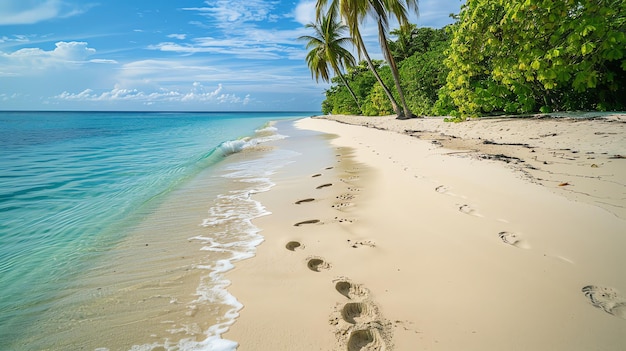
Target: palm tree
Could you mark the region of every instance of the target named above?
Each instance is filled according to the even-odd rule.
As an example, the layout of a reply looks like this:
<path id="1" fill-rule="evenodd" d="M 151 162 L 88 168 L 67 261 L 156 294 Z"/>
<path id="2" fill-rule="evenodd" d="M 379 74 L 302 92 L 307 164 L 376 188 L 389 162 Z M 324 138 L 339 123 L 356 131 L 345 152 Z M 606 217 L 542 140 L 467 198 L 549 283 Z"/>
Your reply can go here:
<path id="1" fill-rule="evenodd" d="M 306 56 L 307 63 L 316 82 L 320 79 L 326 82 L 330 82 L 330 75 L 329 68 L 340 78 L 352 96 L 357 105 L 357 108 L 360 110 L 358 99 L 342 73 L 342 69 L 355 66 L 356 62 L 355 58 L 343 45 L 353 43 L 351 38 L 342 35 L 347 31 L 348 27 L 337 20 L 334 13 L 330 13 L 317 19 L 316 23 L 309 23 L 304 27 L 313 29 L 315 34 L 312 36 L 307 35 L 299 37 L 299 40 L 308 40 L 306 48 L 311 49 Z"/>
<path id="2" fill-rule="evenodd" d="M 393 95 L 378 73 L 375 66 L 372 61 L 366 48 L 358 26 L 359 20 L 359 10 L 356 5 L 368 3 L 351 0 L 332 0 L 327 13 L 338 13 L 343 17 L 344 22 L 348 24 L 348 28 L 356 46 L 360 56 L 364 57 L 368 67 L 381 86 L 388 98 L 396 115 L 401 115 L 401 111 Z M 327 4 L 328 4 L 328 0 L 317 0 L 316 7 L 316 18 L 320 18 L 323 14 Z"/>
<path id="3" fill-rule="evenodd" d="M 387 12 L 380 12 L 376 11 L 375 15 L 377 18 L 379 33 L 379 40 L 383 54 L 389 64 L 400 100 L 404 110 L 404 116 L 398 116 L 398 118 L 410 118 L 414 117 L 406 102 L 400 82 L 399 72 L 394 58 L 389 47 L 388 42 L 389 27 L 388 18 L 391 13 L 398 21 L 401 27 L 410 25 L 408 18 L 408 10 L 413 9 L 416 14 L 418 13 L 417 0 L 383 0 L 384 5 Z"/>
<path id="4" fill-rule="evenodd" d="M 387 39 L 389 30 L 389 18 L 391 14 L 396 18 L 401 26 L 408 25 L 408 10 L 414 10 L 417 14 L 417 0 L 332 0 L 329 7 L 328 12 L 339 12 L 347 24 L 352 36 L 356 41 L 357 48 L 364 56 L 376 78 L 382 86 L 390 101 L 399 119 L 408 118 L 414 116 L 406 104 L 400 82 L 397 66 L 387 43 Z M 359 29 L 359 25 L 368 13 L 372 15 L 376 21 L 379 32 L 379 40 L 383 54 L 390 67 L 397 91 L 402 104 L 403 110 L 399 109 L 396 101 L 391 93 L 375 70 L 372 64 L 366 49 Z M 319 17 L 328 4 L 328 0 L 317 0 L 316 7 L 316 15 Z"/>

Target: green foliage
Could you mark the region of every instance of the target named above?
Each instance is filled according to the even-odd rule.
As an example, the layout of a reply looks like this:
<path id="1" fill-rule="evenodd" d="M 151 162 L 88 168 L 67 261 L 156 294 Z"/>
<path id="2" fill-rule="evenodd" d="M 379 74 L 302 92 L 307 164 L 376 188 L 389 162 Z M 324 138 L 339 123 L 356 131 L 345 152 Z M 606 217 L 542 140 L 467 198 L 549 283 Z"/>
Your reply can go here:
<path id="1" fill-rule="evenodd" d="M 326 99 L 322 104 L 322 112 L 326 114 L 328 113 L 337 114 L 367 114 L 359 110 L 342 80 L 338 76 L 331 79 L 333 84 L 326 92 Z M 362 105 L 366 103 L 367 98 L 371 90 L 376 83 L 376 79 L 363 61 L 359 66 L 349 68 L 347 74 L 343 76 L 354 92 L 358 100 Z M 376 62 L 377 66 L 380 66 L 380 62 Z"/>
<path id="2" fill-rule="evenodd" d="M 449 121 L 461 121 L 467 117 L 494 114 L 512 114 L 569 110 L 626 110 L 626 0 L 467 0 L 458 17 L 458 22 L 444 29 L 419 28 L 412 24 L 391 32 L 395 39 L 389 42 L 389 47 L 398 64 L 401 83 L 409 109 L 419 115 L 450 115 Z M 389 110 L 380 96 L 381 92 L 379 84 L 363 66 L 349 70 L 348 79 L 362 104 L 364 115 L 387 114 Z M 333 80 L 334 85 L 327 92 L 326 108 L 334 113 L 352 113 L 352 108 L 339 81 Z M 379 67 L 385 85 L 393 81 L 388 67 Z"/>
<path id="3" fill-rule="evenodd" d="M 517 0 L 470 0 L 463 6 L 458 23 L 452 28 L 453 38 L 446 64 L 451 70 L 447 80 L 447 88 L 459 114 L 465 116 L 473 116 L 489 113 L 525 113 L 539 111 L 590 109 L 622 109 L 626 107 L 625 75 L 626 61 L 626 0 Z"/>
<path id="4" fill-rule="evenodd" d="M 419 50 L 415 50 L 412 56 L 401 62 L 399 71 L 403 79 L 403 86 L 405 89 L 407 102 L 411 110 L 418 115 L 434 115 L 438 112 L 435 108 L 435 104 L 439 98 L 439 89 L 446 85 L 446 80 L 449 70 L 444 63 L 445 52 L 449 45 L 445 30 L 434 30 L 427 27 L 422 30 L 418 30 L 414 39 L 415 47 Z"/>
<path id="5" fill-rule="evenodd" d="M 434 46 L 440 45 L 448 40 L 448 35 L 445 30 L 428 28 L 419 28 L 419 30 L 415 24 L 409 24 L 404 27 L 390 31 L 392 32 L 389 33 L 397 39 L 389 42 L 389 46 L 393 55 L 399 63 L 417 53 L 423 54 L 432 50 Z"/>
<path id="6" fill-rule="evenodd" d="M 411 55 L 402 60 L 398 57 L 399 65 L 399 73 L 402 79 L 402 86 L 409 109 L 419 115 L 427 115 L 438 114 L 434 107 L 438 99 L 438 90 L 445 85 L 448 69 L 443 63 L 446 51 L 449 45 L 449 40 L 445 30 L 441 29 L 422 28 L 418 29 L 413 25 L 410 34 L 410 39 L 405 42 L 411 44 L 405 48 Z M 380 97 L 384 92 L 364 63 L 359 66 L 348 70 L 348 82 L 357 96 L 362 106 L 362 114 L 367 115 L 385 115 L 394 113 L 390 103 Z M 344 96 L 346 92 L 339 88 L 342 84 L 333 78 L 334 85 L 326 93 L 326 99 L 323 104 L 323 112 L 347 114 L 353 113 Z M 389 66 L 382 66 L 382 60 L 375 63 L 382 79 L 388 85 L 393 85 L 393 78 Z M 389 43 L 391 48 L 402 39 L 400 35 L 397 41 Z M 400 29 L 391 33 L 401 34 Z M 393 95 L 398 98 L 396 91 Z"/>
<path id="7" fill-rule="evenodd" d="M 394 112 L 390 101 L 386 96 L 385 92 L 380 84 L 376 84 L 370 92 L 365 101 L 362 107 L 363 114 L 369 116 L 374 116 L 389 115 Z"/>

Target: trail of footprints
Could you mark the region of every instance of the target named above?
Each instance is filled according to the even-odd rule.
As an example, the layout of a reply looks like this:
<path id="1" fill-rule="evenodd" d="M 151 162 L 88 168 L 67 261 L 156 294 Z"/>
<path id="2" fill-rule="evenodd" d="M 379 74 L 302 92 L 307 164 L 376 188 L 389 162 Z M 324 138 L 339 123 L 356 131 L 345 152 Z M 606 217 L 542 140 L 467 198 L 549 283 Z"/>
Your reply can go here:
<path id="1" fill-rule="evenodd" d="M 506 231 L 502 231 L 498 233 L 498 236 L 502 242 L 509 245 L 514 247 L 528 249 L 530 247 L 520 234 Z M 478 213 L 476 209 L 470 205 L 466 204 L 463 204 L 458 207 L 459 212 L 468 215 L 472 215 L 478 217 L 484 217 L 482 214 Z M 448 186 L 441 185 L 433 189 L 437 192 L 441 194 L 446 194 L 455 197 L 462 197 L 451 192 Z"/>
<path id="2" fill-rule="evenodd" d="M 392 349 L 392 323 L 383 318 L 377 305 L 370 297 L 369 291 L 361 285 L 351 282 L 348 278 L 342 277 L 334 280 L 335 288 L 338 293 L 343 296 L 343 301 L 336 304 L 329 319 L 329 323 L 333 328 L 336 339 L 341 349 L 351 351 L 380 351 Z M 622 298 L 614 289 L 592 285 L 584 286 L 581 291 L 593 306 L 619 318 L 626 319 L 626 299 Z M 503 243 L 518 248 L 527 249 L 531 248 L 520 234 L 501 230 L 497 235 Z M 305 259 L 308 270 L 317 273 L 332 269 L 332 264 L 319 256 L 309 256 Z M 350 202 L 361 189 L 353 186 L 347 186 L 348 193 L 343 193 L 335 198 L 341 202 L 333 204 L 333 208 L 340 211 L 344 208 L 354 205 Z M 358 248 L 363 246 L 376 247 L 375 243 L 370 241 L 355 241 L 347 238 L 348 245 L 353 248 Z M 459 205 L 458 210 L 464 214 L 482 217 L 474 208 L 467 204 Z M 288 251 L 302 250 L 306 247 L 297 241 L 290 241 L 285 246 Z M 308 225 L 324 224 L 318 219 L 310 219 L 293 224 L 297 227 Z M 449 192 L 449 188 L 443 185 L 435 188 L 438 193 L 458 196 Z M 315 202 L 315 198 L 306 198 L 294 202 L 298 205 Z M 339 180 L 348 184 L 354 180 L 359 180 L 358 176 L 351 176 Z M 350 223 L 354 220 L 335 217 L 333 221 L 339 223 Z M 325 183 L 316 187 L 316 190 L 332 187 L 334 183 Z M 323 175 L 319 173 L 311 177 L 319 177 Z M 325 170 L 333 169 L 329 167 Z"/>
<path id="3" fill-rule="evenodd" d="M 604 311 L 609 314 L 626 320 L 626 298 L 620 296 L 615 289 L 607 287 L 601 287 L 593 285 L 587 285 L 580 290 L 593 306 Z M 530 249 L 530 246 L 520 234 L 506 231 L 502 231 L 498 233 L 499 239 L 505 244 L 518 248 L 525 249 Z M 464 204 L 458 208 L 461 213 L 483 217 L 479 214 L 470 205 Z M 449 192 L 449 188 L 443 184 L 433 189 L 438 193 L 458 196 Z"/>
<path id="4" fill-rule="evenodd" d="M 377 305 L 370 297 L 369 291 L 361 285 L 353 283 L 349 278 L 341 277 L 334 280 L 333 282 L 338 293 L 345 298 L 342 302 L 337 303 L 329 319 L 329 324 L 333 327 L 338 344 L 345 350 L 352 351 L 378 350 L 376 351 L 390 350 L 392 347 L 392 324 L 383 318 Z"/>
<path id="5" fill-rule="evenodd" d="M 338 293 L 343 296 L 344 301 L 336 304 L 328 323 L 333 326 L 337 341 L 342 349 L 350 351 L 382 351 L 391 349 L 391 323 L 387 322 L 382 316 L 377 305 L 371 299 L 368 290 L 361 285 L 353 283 L 349 279 L 342 277 L 334 280 L 335 288 Z M 358 175 L 351 175 L 345 178 L 340 178 L 341 182 L 348 184 L 347 192 L 335 197 L 339 201 L 331 207 L 340 211 L 344 208 L 354 206 L 350 200 L 354 200 L 361 189 L 350 184 L 351 182 L 359 179 Z M 332 269 L 332 264 L 319 256 L 308 256 L 305 261 L 308 269 L 317 273 Z M 365 240 L 355 240 L 347 239 L 346 241 L 349 247 L 354 248 L 365 246 L 372 248 L 376 246 L 373 241 Z M 285 246 L 288 251 L 304 250 L 304 245 L 297 241 L 289 241 Z M 318 219 L 303 220 L 293 225 L 297 227 L 308 225 L 324 224 Z M 353 223 L 354 219 L 335 217 L 332 222 L 339 223 Z M 294 202 L 298 205 L 315 202 L 315 198 L 306 198 Z M 316 187 L 316 190 L 332 187 L 334 183 L 325 183 Z M 322 173 L 317 173 L 311 177 L 321 177 Z M 327 171 L 334 167 L 327 167 Z"/>

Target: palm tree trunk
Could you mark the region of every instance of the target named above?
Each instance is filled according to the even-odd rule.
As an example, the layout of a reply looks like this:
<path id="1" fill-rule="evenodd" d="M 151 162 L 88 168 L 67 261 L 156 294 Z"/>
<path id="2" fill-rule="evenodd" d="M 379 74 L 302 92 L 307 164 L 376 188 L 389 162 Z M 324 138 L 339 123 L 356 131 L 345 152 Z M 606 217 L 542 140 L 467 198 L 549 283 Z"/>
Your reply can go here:
<path id="1" fill-rule="evenodd" d="M 359 112 L 361 112 L 361 108 L 358 99 L 349 84 L 347 80 L 336 63 L 332 64 L 333 69 L 336 75 L 339 76 L 353 98 L 359 110 Z"/>
<path id="2" fill-rule="evenodd" d="M 360 113 L 361 113 L 361 108 L 358 100 L 353 90 L 352 90 L 343 74 L 340 73 L 342 72 L 339 72 L 337 73 L 345 85 L 347 89 L 348 89 L 354 100 Z"/>
<path id="3" fill-rule="evenodd" d="M 397 91 L 403 108 L 404 115 L 402 116 L 398 115 L 398 119 L 408 119 L 414 116 L 411 110 L 409 109 L 404 96 L 402 88 L 400 83 L 400 79 L 398 69 L 395 60 L 392 55 L 385 35 L 384 28 L 382 22 L 378 20 L 378 28 L 381 35 L 380 39 L 381 47 L 389 64 L 391 70 L 395 85 Z"/>
<path id="4" fill-rule="evenodd" d="M 357 46 L 361 51 L 370 69 L 388 97 L 391 103 L 393 109 L 398 118 L 403 118 L 404 116 L 403 111 L 399 107 L 396 101 L 388 87 L 385 84 L 380 76 L 376 70 L 366 49 L 361 35 L 358 31 L 355 36 L 357 40 L 358 45 Z"/>

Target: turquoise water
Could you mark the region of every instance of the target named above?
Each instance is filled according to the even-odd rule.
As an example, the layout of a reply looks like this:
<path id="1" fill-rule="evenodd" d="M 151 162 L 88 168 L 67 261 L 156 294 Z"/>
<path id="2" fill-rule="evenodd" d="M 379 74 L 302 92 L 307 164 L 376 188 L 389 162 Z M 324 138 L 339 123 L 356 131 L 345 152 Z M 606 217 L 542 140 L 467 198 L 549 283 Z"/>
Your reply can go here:
<path id="1" fill-rule="evenodd" d="M 169 225 L 182 229 L 183 221 L 164 218 L 181 208 L 186 212 L 209 212 L 200 224 L 195 222 L 181 236 L 180 242 L 197 242 L 206 251 L 215 251 L 217 256 L 211 260 L 189 263 L 189 267 L 212 268 L 211 274 L 223 271 L 231 263 L 219 257 L 224 253 L 215 239 L 228 229 L 218 229 L 225 217 L 233 218 L 233 212 L 246 211 L 262 214 L 258 203 L 250 202 L 245 195 L 268 186 L 262 182 L 253 187 L 232 180 L 253 179 L 267 176 L 277 164 L 267 161 L 251 166 L 240 156 L 239 163 L 224 164 L 234 153 L 280 136 L 274 128 L 263 128 L 268 122 L 307 116 L 313 113 L 134 113 L 74 112 L 0 112 L 0 285 L 4 291 L 0 295 L 0 339 L 4 349 L 64 349 L 49 339 L 58 331 L 68 345 L 77 345 L 68 339 L 94 339 L 94 336 L 62 334 L 63 328 L 58 325 L 63 314 L 55 309 L 85 311 L 92 307 L 75 307 L 96 298 L 83 292 L 97 289 L 101 298 L 103 286 L 121 284 L 104 273 L 121 271 L 110 262 L 124 262 L 123 247 L 147 232 L 154 233 Z M 110 290 L 109 298 L 120 302 L 119 291 L 132 290 L 130 281 L 153 280 L 156 273 L 132 271 L 118 280 L 129 282 L 128 286 Z M 159 267 L 160 262 L 148 255 L 142 258 L 132 253 L 126 266 Z M 164 202 L 178 192 L 177 208 L 162 208 Z M 186 315 L 195 315 L 199 298 L 186 305 Z M 163 251 L 176 251 L 177 244 L 163 241 Z M 209 180 L 216 177 L 219 170 L 219 180 L 195 184 L 200 175 Z M 82 322 L 106 318 L 98 314 L 97 318 L 73 318 Z M 34 338 L 33 325 L 45 334 Z M 207 233 L 193 234 L 198 228 L 211 228 Z M 102 344 L 102 350 L 115 349 Z M 143 222 L 152 223 L 142 230 Z M 105 309 L 116 310 L 110 303 Z M 126 341 L 141 344 L 146 341 Z M 65 328 L 75 330 L 76 325 Z M 169 229 L 168 234 L 179 229 Z"/>

